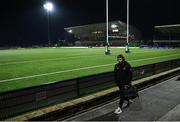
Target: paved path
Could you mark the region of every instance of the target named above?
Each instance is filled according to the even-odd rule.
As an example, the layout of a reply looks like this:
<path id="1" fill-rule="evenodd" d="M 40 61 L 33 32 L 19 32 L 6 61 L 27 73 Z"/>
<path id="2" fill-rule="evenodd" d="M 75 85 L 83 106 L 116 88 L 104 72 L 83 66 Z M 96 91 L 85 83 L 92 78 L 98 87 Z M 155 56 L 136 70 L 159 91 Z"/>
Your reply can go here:
<path id="1" fill-rule="evenodd" d="M 103 121 L 115 121 L 119 120 L 126 121 L 133 121 L 131 120 L 138 121 L 159 121 L 157 120 L 164 121 L 172 121 L 170 120 L 176 121 L 180 121 L 180 80 L 177 80 L 180 75 L 165 81 L 161 83 L 146 89 L 140 91 L 140 99 L 135 99 L 133 103 L 129 108 L 123 109 L 123 112 L 119 115 L 115 115 L 113 112 L 114 110 L 117 106 L 119 101 L 115 100 L 109 103 L 97 108 L 81 114 L 71 118 L 67 119 L 68 120 L 73 120 L 82 121 L 86 120 Z"/>

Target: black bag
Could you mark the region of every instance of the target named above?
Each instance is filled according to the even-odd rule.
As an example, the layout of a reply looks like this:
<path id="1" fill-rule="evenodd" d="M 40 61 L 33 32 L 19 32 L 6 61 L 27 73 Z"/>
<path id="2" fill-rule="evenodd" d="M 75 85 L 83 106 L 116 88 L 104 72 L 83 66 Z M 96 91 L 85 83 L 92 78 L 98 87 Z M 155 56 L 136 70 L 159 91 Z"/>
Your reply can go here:
<path id="1" fill-rule="evenodd" d="M 124 94 L 124 98 L 127 99 L 136 99 L 134 98 L 139 97 L 138 91 L 136 87 L 134 86 L 129 86 L 126 90 L 125 88 L 123 92 Z"/>

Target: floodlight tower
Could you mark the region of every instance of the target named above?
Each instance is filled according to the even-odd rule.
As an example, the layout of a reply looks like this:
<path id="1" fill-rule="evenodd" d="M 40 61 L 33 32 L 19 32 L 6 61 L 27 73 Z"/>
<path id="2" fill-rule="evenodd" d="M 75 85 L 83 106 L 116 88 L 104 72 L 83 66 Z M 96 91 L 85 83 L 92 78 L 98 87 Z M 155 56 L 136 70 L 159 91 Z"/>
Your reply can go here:
<path id="1" fill-rule="evenodd" d="M 130 52 L 129 45 L 129 0 L 127 0 L 127 40 L 125 50 L 126 53 L 129 53 Z"/>
<path id="2" fill-rule="evenodd" d="M 49 12 L 53 11 L 53 4 L 50 2 L 46 2 L 43 6 L 46 11 L 47 11 L 47 15 L 48 27 L 48 41 L 49 47 L 51 43 L 50 38 L 50 29 L 49 16 Z"/>
<path id="3" fill-rule="evenodd" d="M 106 38 L 105 51 L 105 55 L 110 55 L 111 54 L 110 49 L 109 41 L 108 34 L 109 36 L 108 29 L 109 31 L 108 24 L 109 26 L 108 19 L 108 0 L 106 0 Z"/>

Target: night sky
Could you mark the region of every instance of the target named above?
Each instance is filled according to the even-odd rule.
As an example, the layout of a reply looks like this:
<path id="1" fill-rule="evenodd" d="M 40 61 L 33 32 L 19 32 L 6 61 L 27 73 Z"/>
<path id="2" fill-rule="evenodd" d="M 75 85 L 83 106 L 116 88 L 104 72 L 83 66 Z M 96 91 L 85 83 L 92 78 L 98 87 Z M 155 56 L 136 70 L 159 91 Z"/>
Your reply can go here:
<path id="1" fill-rule="evenodd" d="M 46 12 L 43 7 L 45 0 L 5 0 L 1 4 L 0 13 L 1 11 L 0 34 L 1 35 L 0 42 L 0 46 L 12 46 L 25 45 L 23 46 L 32 45 L 38 45 L 47 43 L 47 16 Z M 100 22 L 106 22 L 106 17 L 105 0 L 49 0 L 54 3 L 55 9 L 50 15 L 50 34 L 52 42 L 56 42 L 60 39 L 64 39 L 65 33 L 63 28 L 73 26 L 95 23 Z M 142 33 L 142 39 L 151 39 L 153 34 L 152 30 L 154 25 L 176 24 L 180 24 L 180 13 L 179 15 L 180 8 L 178 2 L 180 0 L 130 0 L 130 24 L 138 28 Z M 109 0 L 109 21 L 120 20 L 126 22 L 126 0 Z"/>

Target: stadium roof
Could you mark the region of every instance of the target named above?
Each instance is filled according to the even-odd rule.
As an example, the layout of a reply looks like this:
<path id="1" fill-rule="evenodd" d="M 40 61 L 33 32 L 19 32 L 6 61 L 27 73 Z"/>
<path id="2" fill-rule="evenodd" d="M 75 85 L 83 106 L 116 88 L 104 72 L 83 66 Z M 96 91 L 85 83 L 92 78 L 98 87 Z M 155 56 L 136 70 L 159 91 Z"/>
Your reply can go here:
<path id="1" fill-rule="evenodd" d="M 175 24 L 173 25 L 164 25 L 158 26 L 154 26 L 155 30 L 156 30 L 164 34 L 180 34 L 180 24 Z"/>
<path id="2" fill-rule="evenodd" d="M 102 33 L 103 35 L 106 33 L 104 33 L 106 30 L 106 23 L 99 23 L 95 24 L 91 24 L 79 26 L 70 27 L 64 28 L 67 32 L 77 35 L 81 36 L 84 35 L 100 34 Z M 115 31 L 119 33 L 123 33 L 126 34 L 126 23 L 125 23 L 121 21 L 112 21 L 110 22 L 109 23 L 109 30 L 111 31 Z"/>

